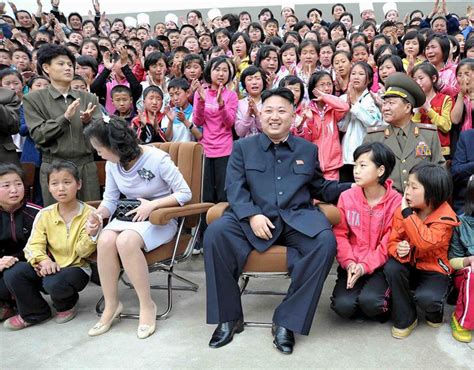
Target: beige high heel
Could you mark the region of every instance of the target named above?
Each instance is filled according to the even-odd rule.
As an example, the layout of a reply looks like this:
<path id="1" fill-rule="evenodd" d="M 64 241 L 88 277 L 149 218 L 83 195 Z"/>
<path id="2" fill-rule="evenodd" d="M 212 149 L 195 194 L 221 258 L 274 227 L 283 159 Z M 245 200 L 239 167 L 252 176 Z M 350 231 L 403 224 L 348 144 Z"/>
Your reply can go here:
<path id="1" fill-rule="evenodd" d="M 99 321 L 88 331 L 88 335 L 91 336 L 96 336 L 101 335 L 105 333 L 110 330 L 111 327 L 114 320 L 114 319 L 118 318 L 119 320 L 123 309 L 123 304 L 119 301 L 118 305 L 113 315 L 112 319 L 108 322 L 104 324 L 103 324 Z"/>
<path id="2" fill-rule="evenodd" d="M 156 328 L 156 320 L 157 308 L 155 303 L 153 301 L 154 309 L 154 317 L 155 319 L 152 325 L 139 325 L 137 331 L 137 337 L 140 339 L 144 339 L 150 336 L 155 332 Z"/>

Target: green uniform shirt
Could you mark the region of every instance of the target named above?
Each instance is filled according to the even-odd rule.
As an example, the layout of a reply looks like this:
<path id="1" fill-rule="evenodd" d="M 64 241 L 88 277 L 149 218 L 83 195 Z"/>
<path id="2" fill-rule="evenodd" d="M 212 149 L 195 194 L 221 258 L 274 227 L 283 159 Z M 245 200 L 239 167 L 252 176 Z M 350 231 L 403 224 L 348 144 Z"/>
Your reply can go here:
<path id="1" fill-rule="evenodd" d="M 445 164 L 445 160 L 441 152 L 441 147 L 436 126 L 427 124 L 419 124 L 411 122 L 403 130 L 405 137 L 401 140 L 397 135 L 401 129 L 390 126 L 386 127 L 380 127 L 369 129 L 363 143 L 380 142 L 385 144 L 394 152 L 396 159 L 396 163 L 390 177 L 394 182 L 393 186 L 400 192 L 403 192 L 408 180 L 408 174 L 411 168 L 420 162 L 427 161 L 443 165 Z M 404 147 L 399 142 L 404 141 Z"/>

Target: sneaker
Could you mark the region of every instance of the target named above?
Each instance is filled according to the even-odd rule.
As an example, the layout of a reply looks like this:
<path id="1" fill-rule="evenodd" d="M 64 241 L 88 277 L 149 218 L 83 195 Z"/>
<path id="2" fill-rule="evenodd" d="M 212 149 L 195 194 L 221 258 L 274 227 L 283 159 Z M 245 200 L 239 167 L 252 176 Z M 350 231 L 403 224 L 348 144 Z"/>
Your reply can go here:
<path id="1" fill-rule="evenodd" d="M 28 323 L 23 320 L 19 314 L 18 314 L 6 320 L 3 325 L 6 329 L 15 331 L 23 329 L 34 324 Z"/>
<path id="2" fill-rule="evenodd" d="M 404 339 L 410 335 L 413 330 L 414 330 L 418 323 L 418 322 L 417 318 L 411 325 L 406 328 L 402 329 L 397 328 L 393 326 L 391 330 L 392 337 L 393 337 L 397 339 Z"/>
<path id="3" fill-rule="evenodd" d="M 74 307 L 69 310 L 64 311 L 60 312 L 57 312 L 55 319 L 55 322 L 59 324 L 65 323 L 75 318 L 77 311 L 76 307 Z"/>
<path id="4" fill-rule="evenodd" d="M 15 310 L 10 305 L 4 304 L 5 305 L 0 305 L 0 321 L 3 321 L 15 315 Z"/>
<path id="5" fill-rule="evenodd" d="M 465 343 L 470 343 L 472 340 L 472 335 L 470 331 L 466 329 L 461 326 L 456 318 L 454 313 L 453 312 L 451 324 L 452 334 L 454 338 L 458 341 Z"/>

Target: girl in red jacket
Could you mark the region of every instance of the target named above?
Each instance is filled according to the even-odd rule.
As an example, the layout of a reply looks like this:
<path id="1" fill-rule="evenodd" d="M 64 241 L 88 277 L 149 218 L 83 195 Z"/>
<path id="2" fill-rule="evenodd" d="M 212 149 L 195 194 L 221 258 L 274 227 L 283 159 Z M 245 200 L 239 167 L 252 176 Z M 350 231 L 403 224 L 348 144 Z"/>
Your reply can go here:
<path id="1" fill-rule="evenodd" d="M 320 164 L 324 177 L 329 180 L 339 180 L 339 169 L 343 166 L 341 145 L 339 138 L 339 130 L 337 124 L 349 110 L 349 105 L 340 98 L 333 95 L 334 91 L 334 86 L 330 73 L 323 71 L 319 71 L 312 74 L 308 84 L 309 96 L 311 100 L 308 106 L 306 125 L 300 125 L 291 130 L 293 134 L 304 138 L 318 146 L 318 150 Z"/>
<path id="2" fill-rule="evenodd" d="M 452 184 L 450 176 L 444 168 L 432 163 L 420 163 L 410 170 L 408 181 L 401 207 L 395 214 L 388 248 L 389 258 L 384 268 L 384 273 L 392 292 L 392 315 L 393 319 L 392 336 L 398 339 L 406 338 L 417 325 L 417 304 L 425 313 L 426 321 L 429 326 L 436 328 L 441 326 L 443 321 L 444 305 L 450 283 L 449 275 L 452 271 L 448 258 L 448 249 L 454 226 L 459 224 L 455 213 L 447 202 L 452 193 Z"/>
<path id="3" fill-rule="evenodd" d="M 387 247 L 391 229 L 393 215 L 401 200 L 401 195 L 392 188 L 392 181 L 388 178 L 396 162 L 395 155 L 385 144 L 377 142 L 359 146 L 354 153 L 355 166 L 354 171 L 354 176 L 357 186 L 342 193 L 338 202 L 341 215 L 341 222 L 333 228 L 337 242 L 337 253 L 336 258 L 339 263 L 338 276 L 331 300 L 331 308 L 343 318 L 352 318 L 361 314 L 380 321 L 386 321 L 389 317 L 389 289 L 383 273 L 383 266 L 387 260 Z"/>

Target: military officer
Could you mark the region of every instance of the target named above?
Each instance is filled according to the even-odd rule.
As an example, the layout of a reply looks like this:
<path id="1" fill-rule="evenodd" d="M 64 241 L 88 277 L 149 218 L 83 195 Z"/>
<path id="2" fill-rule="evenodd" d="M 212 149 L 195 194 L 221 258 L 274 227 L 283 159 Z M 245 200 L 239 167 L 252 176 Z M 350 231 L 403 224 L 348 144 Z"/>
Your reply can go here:
<path id="1" fill-rule="evenodd" d="M 419 162 L 426 161 L 444 165 L 445 161 L 441 151 L 441 147 L 436 126 L 429 124 L 418 124 L 411 121 L 413 109 L 422 106 L 426 99 L 422 90 L 413 79 L 401 72 L 396 72 L 388 78 L 385 85 L 386 91 L 383 96 L 384 102 L 382 108 L 383 119 L 389 126 L 369 129 L 363 143 L 381 142 L 390 147 L 396 156 L 396 164 L 390 177 L 394 182 L 394 186 L 398 191 L 403 192 L 407 183 L 410 169 Z"/>

